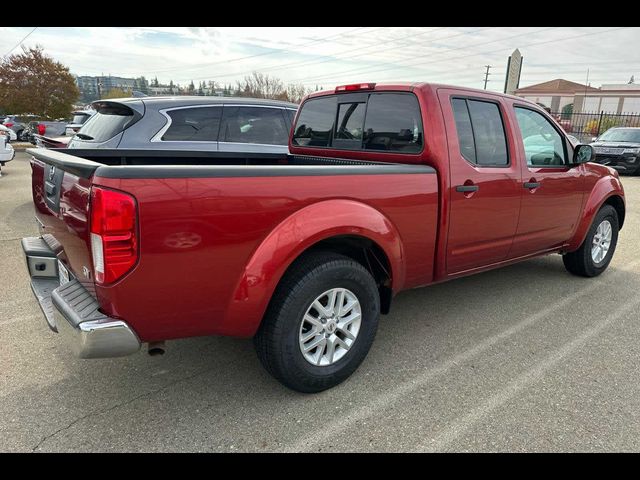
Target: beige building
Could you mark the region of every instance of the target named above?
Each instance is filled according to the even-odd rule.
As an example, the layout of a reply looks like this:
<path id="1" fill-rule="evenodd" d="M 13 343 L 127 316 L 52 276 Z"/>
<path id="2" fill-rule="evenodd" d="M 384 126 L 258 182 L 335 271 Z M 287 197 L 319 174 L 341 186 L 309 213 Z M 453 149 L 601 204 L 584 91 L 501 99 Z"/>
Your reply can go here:
<path id="1" fill-rule="evenodd" d="M 599 88 L 597 93 L 590 92 L 584 93 L 577 92 L 575 98 L 574 111 L 579 112 L 599 112 L 623 114 L 636 114 L 640 113 L 640 85 L 634 84 L 604 84 Z"/>
<path id="2" fill-rule="evenodd" d="M 567 105 L 574 104 L 576 95 L 587 92 L 589 94 L 597 94 L 600 90 L 592 87 L 562 79 L 556 79 L 550 81 L 517 89 L 514 94 L 522 97 L 550 108 L 552 112 L 561 112 Z M 579 111 L 574 108 L 574 111 Z"/>
<path id="3" fill-rule="evenodd" d="M 597 113 L 602 112 L 620 114 L 640 114 L 640 85 L 634 84 L 605 84 L 597 88 L 561 79 L 556 79 L 550 81 L 517 89 L 515 94 L 546 106 L 550 108 L 552 112 L 562 112 L 567 106 L 573 104 L 573 113 Z"/>

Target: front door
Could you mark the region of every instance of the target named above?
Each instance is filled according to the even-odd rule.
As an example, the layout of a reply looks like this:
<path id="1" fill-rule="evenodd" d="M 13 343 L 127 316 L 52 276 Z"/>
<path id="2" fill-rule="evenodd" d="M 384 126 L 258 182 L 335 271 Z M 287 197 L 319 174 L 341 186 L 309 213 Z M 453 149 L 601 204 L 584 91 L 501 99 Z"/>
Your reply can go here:
<path id="1" fill-rule="evenodd" d="M 450 211 L 446 258 L 447 274 L 453 274 L 499 262 L 506 259 L 516 231 L 521 199 L 521 171 L 516 159 L 513 142 L 506 140 L 513 137 L 510 126 L 505 122 L 504 106 L 495 96 L 473 97 L 457 96 L 454 90 L 446 97 L 442 91 L 440 97 L 445 115 L 450 156 L 450 182 L 449 189 Z"/>
<path id="2" fill-rule="evenodd" d="M 515 105 L 514 110 L 521 141 L 520 152 L 523 179 L 522 188 L 523 196 L 519 224 L 509 257 L 514 258 L 555 248 L 563 245 L 571 238 L 578 222 L 583 199 L 582 187 L 584 178 L 582 166 L 573 167 L 569 165 L 569 150 L 565 137 L 546 116 L 532 108 Z"/>

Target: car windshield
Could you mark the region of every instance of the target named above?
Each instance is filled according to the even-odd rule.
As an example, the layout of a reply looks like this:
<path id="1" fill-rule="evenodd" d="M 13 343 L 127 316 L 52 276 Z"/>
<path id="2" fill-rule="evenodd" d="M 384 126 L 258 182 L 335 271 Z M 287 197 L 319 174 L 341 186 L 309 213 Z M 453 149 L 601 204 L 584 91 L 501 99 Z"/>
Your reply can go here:
<path id="1" fill-rule="evenodd" d="M 640 129 L 611 129 L 604 133 L 598 140 L 601 141 L 621 142 L 636 143 L 640 143 Z"/>

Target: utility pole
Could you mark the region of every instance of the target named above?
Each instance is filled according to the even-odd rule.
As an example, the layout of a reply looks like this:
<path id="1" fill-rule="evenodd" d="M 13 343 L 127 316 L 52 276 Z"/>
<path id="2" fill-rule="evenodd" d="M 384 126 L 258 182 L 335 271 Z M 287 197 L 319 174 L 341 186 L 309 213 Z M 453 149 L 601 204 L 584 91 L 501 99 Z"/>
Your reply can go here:
<path id="1" fill-rule="evenodd" d="M 491 67 L 491 65 L 486 65 L 486 71 L 484 81 L 484 89 L 485 91 L 487 87 L 488 77 L 490 75 L 489 70 Z"/>

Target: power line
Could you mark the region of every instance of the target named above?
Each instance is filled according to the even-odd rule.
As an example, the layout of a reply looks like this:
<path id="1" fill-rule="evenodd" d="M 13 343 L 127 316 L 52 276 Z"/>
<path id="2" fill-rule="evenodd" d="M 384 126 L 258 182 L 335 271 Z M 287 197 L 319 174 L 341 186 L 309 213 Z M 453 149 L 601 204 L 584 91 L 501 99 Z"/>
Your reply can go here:
<path id="1" fill-rule="evenodd" d="M 468 57 L 471 56 L 482 55 L 483 51 L 478 53 L 450 58 L 445 58 L 437 60 L 431 60 L 424 62 L 420 62 L 407 65 L 396 65 L 392 67 L 394 69 L 412 67 L 417 65 L 428 64 Z M 473 45 L 475 47 L 510 39 L 524 35 L 529 35 L 533 33 L 538 33 L 552 29 L 557 27 L 549 27 L 531 32 L 526 32 L 510 36 Z M 376 68 L 369 70 L 373 67 L 360 67 L 358 68 L 340 72 L 337 74 L 352 73 L 374 73 L 380 71 L 392 70 L 390 68 Z M 463 49 L 467 48 L 472 45 L 464 45 L 460 47 L 450 48 L 440 52 L 428 53 L 413 57 L 416 59 L 426 57 L 431 57 L 435 55 Z M 309 77 L 292 80 L 295 81 L 306 81 Z M 324 79 L 331 76 L 323 75 L 317 79 Z"/>
<path id="2" fill-rule="evenodd" d="M 266 52 L 240 57 L 238 57 L 223 61 L 219 61 L 202 64 L 191 67 L 176 67 L 168 69 L 150 71 L 148 72 L 154 74 L 185 70 L 206 68 L 217 65 L 232 63 L 253 58 L 287 52 L 287 50 L 279 49 L 280 50 Z M 345 31 L 338 34 L 333 34 L 329 36 L 319 38 L 303 44 L 293 44 L 292 47 L 299 48 L 314 44 L 319 42 L 341 37 L 359 30 L 371 27 L 357 27 L 357 28 Z M 370 33 L 386 27 L 378 27 L 365 33 Z"/>
<path id="3" fill-rule="evenodd" d="M 523 45 L 519 48 L 530 46 L 535 46 L 554 42 L 558 42 L 582 37 L 606 33 L 623 29 L 629 28 L 631 27 L 619 27 L 611 29 L 597 32 L 591 32 L 583 34 L 539 42 L 536 42 Z M 504 51 L 504 47 L 502 48 L 486 52 L 481 52 L 455 57 L 432 61 L 420 62 L 409 65 L 400 65 L 393 68 L 397 69 L 400 67 L 413 67 L 419 65 L 430 64 L 445 61 L 455 60 L 474 56 L 483 55 Z M 496 41 L 504 40 L 523 35 L 529 35 L 533 33 L 538 33 L 543 30 L 539 30 L 534 32 L 529 32 L 484 43 L 492 43 Z M 390 70 L 390 68 L 381 68 L 358 73 L 371 73 Z M 328 78 L 332 76 L 324 75 L 319 77 L 313 77 L 317 80 L 322 80 L 325 84 Z M 309 78 L 290 80 L 293 82 L 306 80 Z M 338 74 L 350 73 L 350 71 L 340 72 Z"/>
<path id="4" fill-rule="evenodd" d="M 34 27 L 32 31 L 31 31 L 24 37 L 12 48 L 6 53 L 3 55 L 3 59 L 7 57 L 11 52 L 25 41 L 31 34 L 35 32 L 35 30 L 39 27 Z"/>
<path id="5" fill-rule="evenodd" d="M 350 55 L 346 57 L 335 57 L 333 54 L 320 56 L 320 58 L 326 58 L 326 60 L 307 60 L 300 62 L 292 62 L 290 63 L 267 68 L 262 70 L 270 71 L 279 70 L 292 67 L 293 66 L 306 66 L 324 63 L 334 60 L 344 60 L 369 55 L 373 52 L 365 52 L 365 53 L 354 55 Z M 375 54 L 397 48 L 395 45 L 391 47 L 380 49 L 379 42 L 372 45 L 367 45 L 349 50 L 352 52 L 365 49 L 376 48 Z M 448 27 L 440 27 L 435 29 L 424 32 L 413 33 L 409 35 L 394 39 L 393 41 L 403 40 L 435 32 Z M 255 69 L 248 71 L 231 73 L 220 75 L 216 75 L 216 78 L 234 76 L 238 76 L 252 73 Z M 205 77 L 193 78 L 196 80 L 208 79 L 210 76 Z M 177 81 L 186 81 L 186 78 L 182 79 L 178 79 Z M 450 37 L 445 37 L 436 40 L 441 40 Z M 492 29 L 496 27 L 488 27 Z M 480 30 L 486 30 L 486 28 Z M 458 34 L 452 36 L 458 36 Z"/>

